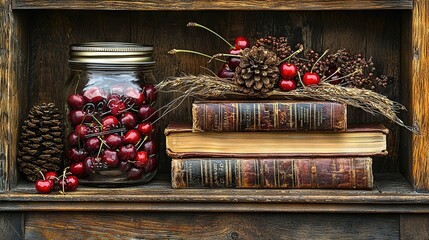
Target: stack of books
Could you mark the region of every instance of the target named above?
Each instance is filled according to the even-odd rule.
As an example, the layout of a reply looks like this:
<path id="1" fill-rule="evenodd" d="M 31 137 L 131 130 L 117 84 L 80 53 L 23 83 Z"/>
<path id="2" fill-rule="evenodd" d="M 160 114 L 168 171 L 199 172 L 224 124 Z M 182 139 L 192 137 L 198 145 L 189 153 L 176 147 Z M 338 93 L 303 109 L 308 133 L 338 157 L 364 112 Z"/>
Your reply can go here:
<path id="1" fill-rule="evenodd" d="M 194 101 L 192 112 L 193 124 L 171 124 L 165 129 L 167 154 L 172 158 L 171 174 L 172 188 L 321 188 L 344 189 L 373 189 L 372 156 L 387 154 L 386 138 L 389 131 L 382 125 L 365 125 L 347 126 L 347 106 L 336 102 L 316 101 L 285 101 L 270 100 L 266 101 Z"/>

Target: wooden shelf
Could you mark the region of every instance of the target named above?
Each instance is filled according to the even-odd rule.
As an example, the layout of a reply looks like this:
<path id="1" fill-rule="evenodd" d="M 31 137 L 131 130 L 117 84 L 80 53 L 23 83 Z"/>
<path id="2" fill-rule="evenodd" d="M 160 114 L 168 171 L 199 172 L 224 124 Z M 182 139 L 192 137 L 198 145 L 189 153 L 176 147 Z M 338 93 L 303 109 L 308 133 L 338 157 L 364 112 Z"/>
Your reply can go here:
<path id="1" fill-rule="evenodd" d="M 36 193 L 32 184 L 25 183 L 20 185 L 12 191 L 0 194 L 0 211 L 56 211 L 60 210 L 75 211 L 197 211 L 220 212 L 259 212 L 263 211 L 274 212 L 419 212 L 429 212 L 429 194 L 416 193 L 399 173 L 376 174 L 376 187 L 372 190 L 367 191 L 359 190 L 338 190 L 286 189 L 282 190 L 244 189 L 171 189 L 168 177 L 157 179 L 149 184 L 137 187 L 121 188 L 94 188 L 81 186 L 78 191 L 63 195 L 53 193 L 46 195 Z"/>
<path id="2" fill-rule="evenodd" d="M 188 1 L 172 0 L 166 0 L 160 1 L 156 0 L 142 1 L 128 1 L 120 0 L 114 1 L 92 0 L 65 0 L 61 1 L 47 0 L 15 0 L 12 4 L 13 9 L 66 9 L 95 10 L 365 10 L 388 9 L 413 9 L 413 0 L 355 0 L 351 1 L 337 0 L 295 0 L 286 2 L 277 0 L 273 1 L 255 0 L 249 0 L 245 1 L 237 0 L 228 1 L 216 0 L 212 1 L 206 0 L 192 0 Z"/>

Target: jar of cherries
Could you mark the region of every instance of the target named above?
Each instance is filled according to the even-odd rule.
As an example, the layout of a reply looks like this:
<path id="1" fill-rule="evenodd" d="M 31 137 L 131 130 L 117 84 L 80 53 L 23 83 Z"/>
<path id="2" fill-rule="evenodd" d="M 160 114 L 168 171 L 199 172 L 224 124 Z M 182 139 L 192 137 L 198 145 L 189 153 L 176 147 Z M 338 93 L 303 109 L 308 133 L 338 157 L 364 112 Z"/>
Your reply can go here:
<path id="1" fill-rule="evenodd" d="M 67 95 L 66 104 L 67 134 L 67 144 L 66 157 L 70 172 L 79 177 L 80 183 L 95 186 L 104 187 L 133 185 L 146 183 L 154 177 L 157 171 L 158 161 L 156 153 L 155 128 L 154 120 L 158 117 L 154 105 L 156 95 L 154 71 L 153 47 L 131 43 L 109 42 L 93 42 L 73 45 L 70 46 L 70 54 L 69 65 L 71 69 L 71 74 L 65 86 Z"/>

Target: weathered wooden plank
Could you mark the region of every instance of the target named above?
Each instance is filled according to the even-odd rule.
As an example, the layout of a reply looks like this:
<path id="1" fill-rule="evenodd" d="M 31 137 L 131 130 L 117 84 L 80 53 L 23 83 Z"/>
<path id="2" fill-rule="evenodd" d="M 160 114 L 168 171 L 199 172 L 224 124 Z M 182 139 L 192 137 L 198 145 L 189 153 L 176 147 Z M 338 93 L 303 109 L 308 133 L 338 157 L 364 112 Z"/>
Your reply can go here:
<path id="1" fill-rule="evenodd" d="M 25 239 L 72 239 L 78 237 L 82 239 L 108 239 L 112 238 L 123 239 L 262 239 L 332 239 L 340 237 L 344 239 L 399 239 L 399 216 L 395 214 L 381 215 L 376 214 L 367 216 L 356 214 L 293 214 L 267 213 L 263 214 L 243 213 L 226 213 L 222 214 L 204 213 L 129 213 L 125 214 L 101 213 L 29 213 L 26 220 Z"/>
<path id="2" fill-rule="evenodd" d="M 427 214 L 401 214 L 400 217 L 400 236 L 402 240 L 410 240 L 429 239 L 429 215 Z"/>
<path id="3" fill-rule="evenodd" d="M 13 212 L 7 213 L 3 212 L 1 213 L 0 214 L 0 239 L 23 239 L 24 237 L 24 214 L 22 213 Z"/>
<path id="4" fill-rule="evenodd" d="M 411 170 L 412 180 L 416 189 L 420 191 L 429 191 L 429 151 L 426 150 L 429 143 L 429 122 L 426 117 L 429 111 L 429 100 L 428 96 L 429 86 L 429 73 L 428 69 L 429 65 L 429 33 L 427 30 L 429 27 L 429 2 L 425 0 L 415 0 L 415 7 L 412 14 L 412 40 L 411 44 L 413 52 L 406 56 L 412 56 L 411 77 L 409 80 L 411 89 L 411 110 L 412 118 L 418 121 L 420 125 L 421 136 L 413 135 L 411 148 L 412 154 L 411 160 L 412 162 Z"/>
<path id="5" fill-rule="evenodd" d="M 16 154 L 19 131 L 19 121 L 21 112 L 20 103 L 26 92 L 24 89 L 22 92 L 20 88 L 26 80 L 27 72 L 27 64 L 26 17 L 24 13 L 20 14 L 13 13 L 11 7 L 11 2 L 7 0 L 2 0 L 0 3 L 0 19 L 1 23 L 0 36 L 0 112 L 0 152 L 4 153 L 5 159 L 3 169 L 3 179 L 0 179 L 5 190 L 7 190 L 16 183 L 17 176 L 16 173 Z"/>
<path id="6" fill-rule="evenodd" d="M 286 5 L 283 1 L 271 1 L 253 0 L 243 1 L 237 0 L 227 1 L 219 0 L 211 1 L 207 0 L 203 1 L 196 0 L 186 1 L 175 0 L 159 1 L 154 0 L 146 1 L 111 1 L 93 0 L 89 1 L 83 0 L 71 0 L 63 1 L 45 0 L 41 1 L 35 0 L 15 0 L 12 5 L 16 9 L 74 9 L 107 10 L 347 10 L 370 9 L 412 9 L 413 5 L 411 0 L 355 0 L 351 1 L 335 0 L 326 0 L 322 1 L 316 0 L 300 0 L 288 1 Z"/>
<path id="7" fill-rule="evenodd" d="M 374 178 L 377 179 L 376 182 L 376 187 L 380 192 L 381 193 L 391 194 L 398 193 L 400 194 L 413 193 L 413 189 L 410 185 L 404 178 L 403 176 L 397 173 L 377 173 L 379 174 L 375 174 Z"/>

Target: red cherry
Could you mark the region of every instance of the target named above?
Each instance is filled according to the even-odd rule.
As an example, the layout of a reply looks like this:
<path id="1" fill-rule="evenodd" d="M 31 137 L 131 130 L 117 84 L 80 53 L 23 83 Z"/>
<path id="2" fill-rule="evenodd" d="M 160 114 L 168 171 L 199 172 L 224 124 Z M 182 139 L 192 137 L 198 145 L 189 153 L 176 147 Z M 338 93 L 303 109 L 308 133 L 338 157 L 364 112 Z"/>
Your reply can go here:
<path id="1" fill-rule="evenodd" d="M 119 116 L 124 110 L 126 108 L 125 103 L 121 102 L 117 104 L 118 105 L 112 108 L 111 109 L 111 114 L 115 116 Z"/>
<path id="2" fill-rule="evenodd" d="M 84 139 L 87 134 L 89 133 L 89 129 L 86 125 L 82 124 L 80 124 L 76 126 L 75 129 L 74 133 L 81 139 Z"/>
<path id="3" fill-rule="evenodd" d="M 52 180 L 56 180 L 58 176 L 59 175 L 55 172 L 48 172 L 44 174 L 45 178 L 45 179 Z"/>
<path id="4" fill-rule="evenodd" d="M 96 160 L 92 157 L 88 157 L 83 161 L 85 173 L 95 173 L 94 165 L 95 161 Z"/>
<path id="5" fill-rule="evenodd" d="M 157 166 L 158 162 L 155 156 L 153 156 L 148 158 L 148 163 L 145 167 L 145 169 L 144 167 L 145 172 L 151 172 L 155 170 Z"/>
<path id="6" fill-rule="evenodd" d="M 91 137 L 93 138 L 90 138 L 85 141 L 84 148 L 89 152 L 95 152 L 99 150 L 101 142 L 99 138 L 95 137 Z"/>
<path id="7" fill-rule="evenodd" d="M 106 95 L 103 91 L 96 87 L 92 87 L 84 91 L 83 96 L 83 97 L 85 100 L 85 102 L 96 104 L 102 101 L 106 96 Z"/>
<path id="8" fill-rule="evenodd" d="M 44 180 L 37 180 L 35 184 L 35 186 L 36 190 L 40 193 L 47 194 L 51 192 L 53 188 L 52 186 L 54 181 L 46 179 Z"/>
<path id="9" fill-rule="evenodd" d="M 122 138 L 117 134 L 110 134 L 110 135 L 106 137 L 105 141 L 108 146 L 112 149 L 116 149 L 122 145 Z"/>
<path id="10" fill-rule="evenodd" d="M 117 152 L 112 150 L 106 149 L 103 153 L 101 157 L 101 159 L 107 166 L 112 168 L 117 166 L 119 162 L 119 158 L 118 157 Z"/>
<path id="11" fill-rule="evenodd" d="M 45 178 L 45 179 L 50 180 L 52 190 L 56 189 L 55 188 L 55 181 L 56 181 L 58 176 L 56 172 L 48 172 L 44 174 Z"/>
<path id="12" fill-rule="evenodd" d="M 78 187 L 78 179 L 76 176 L 70 175 L 64 178 L 60 178 L 59 182 L 58 180 L 58 185 L 61 191 L 64 187 L 64 190 L 69 191 L 75 191 Z"/>
<path id="13" fill-rule="evenodd" d="M 79 163 L 75 163 L 71 164 L 69 170 L 73 175 L 78 176 L 84 176 L 86 172 L 85 171 L 84 163 L 82 162 L 77 162 Z"/>
<path id="14" fill-rule="evenodd" d="M 130 130 L 124 134 L 123 139 L 124 144 L 131 144 L 136 145 L 140 140 L 140 135 L 138 131 L 133 129 L 134 130 Z"/>
<path id="15" fill-rule="evenodd" d="M 312 85 L 316 85 L 320 83 L 320 76 L 317 74 L 312 72 L 308 72 L 306 73 L 305 73 L 302 79 L 303 84 L 307 86 Z"/>
<path id="16" fill-rule="evenodd" d="M 68 116 L 69 124 L 70 122 L 71 126 L 75 126 L 82 123 L 87 122 L 91 122 L 91 118 L 90 116 L 85 114 L 83 111 L 79 110 L 73 110 L 69 112 Z"/>
<path id="17" fill-rule="evenodd" d="M 288 79 L 292 79 L 296 76 L 297 72 L 297 68 L 295 64 L 286 63 L 282 63 L 279 68 L 280 72 L 280 74 L 283 78 Z"/>
<path id="18" fill-rule="evenodd" d="M 229 68 L 228 64 L 224 64 L 222 68 L 220 70 L 217 75 L 218 77 L 228 79 L 232 79 L 234 76 L 234 71 L 233 71 Z"/>
<path id="19" fill-rule="evenodd" d="M 134 114 L 128 112 L 124 114 L 120 121 L 121 121 L 122 125 L 123 126 L 128 129 L 131 129 L 135 127 L 136 125 L 137 120 Z"/>
<path id="20" fill-rule="evenodd" d="M 147 152 L 150 155 L 152 155 L 156 153 L 157 146 L 155 141 L 156 140 L 152 139 L 148 141 L 146 141 L 143 145 L 143 150 Z"/>
<path id="21" fill-rule="evenodd" d="M 227 59 L 227 63 L 228 65 L 231 70 L 231 71 L 235 71 L 236 67 L 238 67 L 240 63 L 240 58 L 236 57 L 228 57 Z M 235 49 L 234 51 L 236 51 Z"/>
<path id="22" fill-rule="evenodd" d="M 72 132 L 68 135 L 67 139 L 67 143 L 69 147 L 75 147 L 79 145 L 79 139 L 78 135 L 73 132 Z"/>
<path id="23" fill-rule="evenodd" d="M 143 122 L 145 123 L 141 123 L 137 125 L 137 130 L 141 135 L 146 136 L 151 135 L 153 130 L 153 126 L 149 123 L 147 122 Z"/>
<path id="24" fill-rule="evenodd" d="M 138 106 L 142 104 L 144 102 L 145 98 L 144 92 L 140 91 L 139 90 L 135 88 L 130 87 L 125 91 L 125 95 L 130 98 L 131 98 L 131 103 L 132 103 L 136 106 Z"/>
<path id="25" fill-rule="evenodd" d="M 78 109 L 82 109 L 85 104 L 85 101 L 82 95 L 78 94 L 72 94 L 67 98 L 67 102 L 70 108 L 73 109 L 77 110 Z"/>
<path id="26" fill-rule="evenodd" d="M 132 180 L 136 180 L 141 178 L 143 174 L 144 169 L 140 169 L 135 167 L 130 167 L 132 168 L 127 171 L 127 178 Z"/>
<path id="27" fill-rule="evenodd" d="M 70 175 L 66 177 L 66 189 L 69 191 L 75 191 L 78 187 L 78 178 L 76 176 Z"/>
<path id="28" fill-rule="evenodd" d="M 152 106 L 148 105 L 144 105 L 140 107 L 138 113 L 138 117 L 139 117 L 141 121 L 154 121 L 157 117 L 157 113 L 156 115 L 155 110 Z"/>
<path id="29" fill-rule="evenodd" d="M 249 48 L 250 46 L 250 42 L 247 38 L 243 36 L 240 36 L 235 39 L 235 49 L 242 49 Z"/>
<path id="30" fill-rule="evenodd" d="M 297 86 L 295 80 L 291 79 L 281 79 L 279 82 L 279 88 L 283 91 L 290 91 L 296 89 Z"/>
<path id="31" fill-rule="evenodd" d="M 121 146 L 118 153 L 118 155 L 120 160 L 123 161 L 129 161 L 134 160 L 137 154 L 137 151 L 135 146 L 131 144 L 127 144 L 129 145 Z"/>
<path id="32" fill-rule="evenodd" d="M 235 55 L 239 55 L 241 53 L 242 49 L 232 48 L 234 49 L 230 49 L 229 52 L 229 54 Z"/>
<path id="33" fill-rule="evenodd" d="M 137 156 L 135 158 L 134 166 L 138 168 L 143 168 L 147 165 L 148 161 L 148 153 L 145 151 L 139 151 L 138 153 L 137 151 Z"/>
<path id="34" fill-rule="evenodd" d="M 144 86 L 144 89 L 145 99 L 147 103 L 151 103 L 155 101 L 157 97 L 156 88 L 152 85 L 148 84 Z"/>
<path id="35" fill-rule="evenodd" d="M 84 160 L 87 156 L 87 152 L 85 150 L 81 149 L 72 148 L 67 151 L 67 158 L 72 162 L 80 162 Z"/>
<path id="36" fill-rule="evenodd" d="M 132 167 L 132 163 L 131 163 L 127 161 L 123 161 L 119 163 L 119 168 L 121 172 L 126 172 Z"/>
<path id="37" fill-rule="evenodd" d="M 115 128 L 119 125 L 119 122 L 117 118 L 113 116 L 106 116 L 108 117 L 104 117 L 101 121 L 102 124 L 104 129 L 108 129 Z"/>

